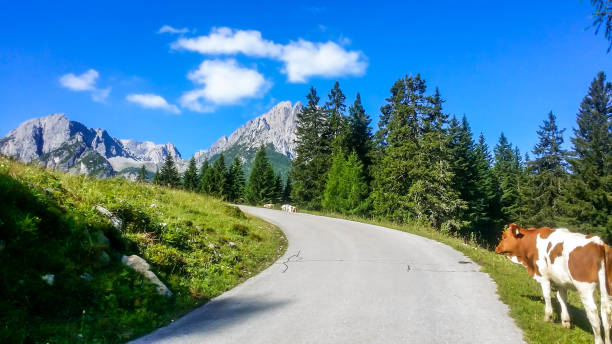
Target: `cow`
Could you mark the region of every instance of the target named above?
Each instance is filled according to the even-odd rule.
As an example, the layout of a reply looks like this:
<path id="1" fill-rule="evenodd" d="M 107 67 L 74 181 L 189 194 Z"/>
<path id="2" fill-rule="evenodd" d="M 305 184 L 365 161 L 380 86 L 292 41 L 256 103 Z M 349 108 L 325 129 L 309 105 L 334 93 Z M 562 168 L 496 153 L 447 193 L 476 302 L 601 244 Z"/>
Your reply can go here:
<path id="1" fill-rule="evenodd" d="M 281 206 L 281 208 L 284 212 L 285 211 L 292 213 L 296 213 L 297 212 L 297 208 L 296 207 L 289 204 L 285 204 Z"/>
<path id="2" fill-rule="evenodd" d="M 562 328 L 570 328 L 570 318 L 567 306 L 567 288 L 575 288 L 579 294 L 592 328 L 596 344 L 603 343 L 597 306 L 594 300 L 594 290 L 599 289 L 601 300 L 601 320 L 603 324 L 605 343 L 610 344 L 610 317 L 612 313 L 612 305 L 610 295 L 612 291 L 612 253 L 609 246 L 604 243 L 599 237 L 571 232 L 564 228 L 553 229 L 548 227 L 524 229 L 515 224 L 510 224 L 507 230 L 503 232 L 501 241 L 495 249 L 496 253 L 507 256 L 512 262 L 526 266 L 528 274 L 540 284 L 545 302 L 545 321 L 552 321 L 551 288 L 551 282 L 558 287 L 557 296 L 561 309 Z"/>
<path id="3" fill-rule="evenodd" d="M 264 206 L 263 204 L 264 208 L 274 208 L 274 204 L 264 204 Z"/>

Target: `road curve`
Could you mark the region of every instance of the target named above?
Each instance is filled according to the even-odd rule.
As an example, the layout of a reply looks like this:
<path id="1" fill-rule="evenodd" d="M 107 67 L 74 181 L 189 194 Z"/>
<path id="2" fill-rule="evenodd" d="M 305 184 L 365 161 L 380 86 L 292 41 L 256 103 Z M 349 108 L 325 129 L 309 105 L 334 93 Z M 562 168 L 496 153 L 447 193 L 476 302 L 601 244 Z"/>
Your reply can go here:
<path id="1" fill-rule="evenodd" d="M 498 300 L 495 283 L 485 273 L 479 272 L 479 267 L 462 254 L 441 243 L 388 228 L 342 220 L 305 214 L 292 214 L 275 210 L 240 206 L 243 210 L 277 225 L 286 233 L 289 243 L 286 254 L 271 267 L 171 324 L 133 342 L 136 343 L 497 343 L 523 343 L 521 331 L 509 316 L 507 307 Z"/>

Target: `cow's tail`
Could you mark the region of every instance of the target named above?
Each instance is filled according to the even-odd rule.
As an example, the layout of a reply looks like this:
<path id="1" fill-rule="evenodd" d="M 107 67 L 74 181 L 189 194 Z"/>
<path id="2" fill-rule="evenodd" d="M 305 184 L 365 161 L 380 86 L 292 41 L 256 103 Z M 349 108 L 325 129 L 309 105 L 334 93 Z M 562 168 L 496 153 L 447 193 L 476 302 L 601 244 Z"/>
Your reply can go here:
<path id="1" fill-rule="evenodd" d="M 608 245 L 604 243 L 603 246 L 603 270 L 602 275 L 600 279 L 600 292 L 603 299 L 603 295 L 607 295 L 609 299 L 612 292 L 612 253 L 611 249 Z"/>

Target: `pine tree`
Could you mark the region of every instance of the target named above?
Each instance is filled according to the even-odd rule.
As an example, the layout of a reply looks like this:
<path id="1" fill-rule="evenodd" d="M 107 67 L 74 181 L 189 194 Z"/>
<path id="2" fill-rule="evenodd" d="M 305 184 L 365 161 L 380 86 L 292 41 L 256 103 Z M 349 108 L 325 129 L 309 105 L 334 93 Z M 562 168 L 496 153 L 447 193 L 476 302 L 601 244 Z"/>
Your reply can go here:
<path id="1" fill-rule="evenodd" d="M 141 167 L 141 170 L 140 168 L 139 173 L 136 179 L 136 182 L 142 183 L 147 181 L 147 172 L 145 168 L 145 167 L 144 163 Z"/>
<path id="2" fill-rule="evenodd" d="M 274 203 L 277 203 L 282 201 L 283 195 L 283 184 L 282 177 L 280 174 L 276 174 L 274 178 L 275 190 L 275 196 Z"/>
<path id="3" fill-rule="evenodd" d="M 258 151 L 255 156 L 247 184 L 245 188 L 244 195 L 245 201 L 250 204 L 273 203 L 277 196 L 277 190 L 274 171 L 267 157 L 264 146 L 262 146 Z"/>
<path id="4" fill-rule="evenodd" d="M 292 186 L 291 179 L 288 177 L 287 177 L 285 185 L 283 189 L 283 194 L 282 201 L 285 203 L 291 203 L 291 192 Z"/>
<path id="5" fill-rule="evenodd" d="M 528 222 L 537 226 L 556 226 L 561 213 L 562 190 L 565 187 L 566 177 L 565 163 L 566 153 L 561 147 L 563 143 L 563 131 L 558 128 L 556 124 L 556 119 L 552 111 L 548 113 L 548 118 L 537 132 L 539 137 L 539 141 L 534 148 L 533 152 L 535 159 L 529 163 L 529 169 L 532 173 L 531 192 L 529 200 L 531 213 Z"/>
<path id="6" fill-rule="evenodd" d="M 419 75 L 398 80 L 391 89 L 391 97 L 387 99 L 389 105 L 382 108 L 381 124 L 377 137 L 379 157 L 374 173 L 373 199 L 374 211 L 378 215 L 400 221 L 416 220 L 429 223 L 436 228 L 457 228 L 462 225 L 453 220 L 459 210 L 466 206 L 453 188 L 453 174 L 450 163 L 451 156 L 449 148 L 450 144 L 446 126 L 449 118 L 442 111 L 442 100 L 437 89 L 433 96 L 425 96 L 425 81 Z"/>
<path id="7" fill-rule="evenodd" d="M 168 154 L 160 171 L 158 179 L 160 185 L 172 187 L 176 188 L 176 187 L 180 186 L 180 179 L 178 171 L 173 159 L 172 155 Z"/>
<path id="8" fill-rule="evenodd" d="M 208 160 L 204 160 L 201 165 L 198 176 L 199 182 L 199 186 L 200 192 L 207 194 L 211 193 L 210 187 L 211 183 L 212 171 L 210 164 Z"/>
<path id="9" fill-rule="evenodd" d="M 349 114 L 347 128 L 348 128 L 347 141 L 348 152 L 354 151 L 363 165 L 366 176 L 372 161 L 371 151 L 373 146 L 373 137 L 370 126 L 371 120 L 362 105 L 360 94 L 357 93 L 356 98 L 353 104 L 349 109 Z"/>
<path id="10" fill-rule="evenodd" d="M 332 165 L 330 169 L 322 203 L 324 209 L 347 214 L 364 213 L 368 204 L 364 203 L 369 193 L 368 186 L 365 180 L 363 166 L 356 153 L 351 153 L 346 160 L 343 154 L 338 150 L 334 155 Z"/>
<path id="11" fill-rule="evenodd" d="M 497 180 L 497 184 L 499 185 L 498 194 L 501 202 L 502 218 L 504 222 L 518 222 L 522 217 L 520 209 L 519 177 L 521 173 L 520 158 L 512 147 L 503 133 L 501 133 L 498 143 L 494 149 L 495 157 L 495 163 L 493 167 L 493 172 Z"/>
<path id="12" fill-rule="evenodd" d="M 186 190 L 193 191 L 197 189 L 199 185 L 198 174 L 195 159 L 192 157 L 189 162 L 188 169 L 184 172 L 183 179 L 183 186 Z"/>
<path id="13" fill-rule="evenodd" d="M 330 143 L 331 141 L 332 150 L 338 149 L 342 150 L 346 150 L 347 140 L 347 126 L 344 114 L 346 109 L 345 101 L 346 97 L 339 86 L 339 82 L 336 81 L 328 96 L 328 100 L 325 104 L 324 107 L 327 117 L 326 122 L 327 120 L 326 126 L 327 132 L 323 134 Z"/>
<path id="14" fill-rule="evenodd" d="M 472 227 L 473 232 L 486 242 L 492 243 L 499 239 L 499 235 L 503 226 L 500 195 L 498 191 L 500 188 L 492 168 L 492 160 L 488 146 L 482 133 L 481 132 L 478 142 L 475 147 L 473 155 L 473 163 L 475 167 L 476 177 L 476 187 L 475 198 L 471 202 L 470 206 L 471 212 L 474 217 Z"/>
<path id="15" fill-rule="evenodd" d="M 153 184 L 157 185 L 161 185 L 160 179 L 159 168 L 157 168 L 155 173 L 154 176 L 153 180 Z"/>
<path id="16" fill-rule="evenodd" d="M 327 119 L 326 112 L 318 106 L 319 99 L 315 90 L 312 86 L 307 97 L 308 101 L 307 105 L 297 116 L 298 119 L 296 131 L 296 157 L 292 164 L 290 175 L 293 181 L 291 197 L 297 204 L 316 209 L 320 208 L 322 195 L 325 185 L 327 171 L 330 165 L 331 146 L 328 137 Z"/>
<path id="17" fill-rule="evenodd" d="M 601 71 L 591 84 L 588 93 L 582 101 L 577 117 L 577 127 L 573 131 L 572 141 L 573 145 L 569 160 L 571 171 L 570 179 L 564 199 L 567 221 L 574 226 L 587 231 L 597 233 L 607 238 L 612 237 L 612 128 L 612 84 L 606 81 L 606 75 Z"/>
<path id="18" fill-rule="evenodd" d="M 244 173 L 242 163 L 239 157 L 235 157 L 229 170 L 228 178 L 230 187 L 230 191 L 228 199 L 233 202 L 239 202 L 242 200 L 244 191 L 245 181 Z"/>
<path id="19" fill-rule="evenodd" d="M 226 199 L 229 193 L 228 178 L 228 174 L 227 169 L 225 164 L 224 155 L 221 153 L 211 168 L 212 173 L 210 178 L 209 187 L 210 194 L 214 196 L 219 198 Z"/>

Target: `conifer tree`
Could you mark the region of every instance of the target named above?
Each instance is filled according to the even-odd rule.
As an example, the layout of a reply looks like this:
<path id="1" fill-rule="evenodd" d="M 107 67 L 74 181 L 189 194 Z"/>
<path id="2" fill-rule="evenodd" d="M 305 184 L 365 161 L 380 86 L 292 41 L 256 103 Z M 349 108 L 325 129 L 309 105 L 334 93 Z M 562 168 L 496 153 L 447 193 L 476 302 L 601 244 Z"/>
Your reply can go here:
<path id="1" fill-rule="evenodd" d="M 145 168 L 145 167 L 144 163 L 140 168 L 139 173 L 136 179 L 136 182 L 138 182 L 142 183 L 147 181 L 147 172 Z"/>
<path id="2" fill-rule="evenodd" d="M 230 187 L 229 200 L 233 202 L 238 202 L 242 200 L 244 191 L 245 181 L 244 173 L 242 163 L 239 157 L 235 157 L 229 170 L 228 178 Z"/>
<path id="3" fill-rule="evenodd" d="M 153 184 L 158 185 L 162 184 L 161 183 L 159 177 L 160 177 L 159 172 L 159 168 L 157 168 L 155 173 L 154 176 L 153 180 Z"/>
<path id="4" fill-rule="evenodd" d="M 493 159 L 491 157 L 488 146 L 482 133 L 481 132 L 478 142 L 475 146 L 473 157 L 473 163 L 475 167 L 476 177 L 476 189 L 475 196 L 470 205 L 471 213 L 474 217 L 472 227 L 472 231 L 485 241 L 491 243 L 498 240 L 500 232 L 503 226 L 500 195 L 498 191 L 499 187 L 497 180 L 494 175 L 492 168 Z"/>
<path id="5" fill-rule="evenodd" d="M 330 169 L 322 203 L 324 209 L 347 214 L 364 213 L 367 205 L 364 202 L 368 195 L 369 191 L 364 175 L 363 166 L 356 153 L 351 153 L 346 160 L 340 150 L 334 154 L 332 165 Z"/>
<path id="6" fill-rule="evenodd" d="M 291 203 L 291 192 L 292 186 L 291 179 L 288 177 L 287 177 L 285 185 L 283 189 L 283 194 L 282 201 L 285 203 Z"/>
<path id="7" fill-rule="evenodd" d="M 399 221 L 415 220 L 429 223 L 435 228 L 455 229 L 462 225 L 453 220 L 459 210 L 465 206 L 465 202 L 460 199 L 453 187 L 453 174 L 450 163 L 449 137 L 447 131 L 447 116 L 442 111 L 442 100 L 438 91 L 431 96 L 425 96 L 425 81 L 418 76 L 399 79 L 391 89 L 391 97 L 387 99 L 389 105 L 382 108 L 381 125 L 377 138 L 381 155 L 375 170 L 375 178 L 373 190 L 374 209 L 376 214 Z"/>
<path id="8" fill-rule="evenodd" d="M 499 187 L 498 192 L 501 204 L 502 218 L 505 223 L 512 222 L 518 222 L 522 218 L 520 210 L 519 177 L 521 173 L 520 158 L 512 147 L 503 133 L 501 133 L 498 143 L 494 149 L 495 157 L 495 163 L 493 167 L 493 172 L 497 180 Z"/>
<path id="9" fill-rule="evenodd" d="M 348 153 L 354 151 L 363 165 L 365 174 L 369 175 L 368 171 L 372 160 L 371 152 L 373 145 L 373 137 L 370 126 L 371 120 L 362 105 L 360 94 L 357 93 L 356 98 L 353 104 L 349 109 L 349 116 L 347 120 L 348 124 L 347 125 L 348 130 L 347 141 Z"/>
<path id="10" fill-rule="evenodd" d="M 192 157 L 189 162 L 188 169 L 184 172 L 183 179 L 183 187 L 187 190 L 192 191 L 197 190 L 199 185 L 198 174 L 196 163 L 194 158 Z"/>
<path id="11" fill-rule="evenodd" d="M 283 184 L 282 177 L 280 174 L 276 174 L 274 178 L 275 190 L 275 196 L 274 203 L 277 203 L 282 201 L 283 195 Z"/>
<path id="12" fill-rule="evenodd" d="M 172 187 L 176 187 L 180 186 L 180 179 L 178 171 L 173 159 L 172 155 L 168 154 L 160 171 L 158 179 L 160 185 Z"/>
<path id="13" fill-rule="evenodd" d="M 226 199 L 228 195 L 228 180 L 227 171 L 223 154 L 221 153 L 211 168 L 211 173 L 209 185 L 209 190 L 211 195 L 221 198 Z"/>
<path id="14" fill-rule="evenodd" d="M 345 103 L 346 97 L 339 86 L 339 82 L 336 81 L 328 96 L 328 101 L 324 104 L 324 109 L 326 113 L 326 126 L 327 132 L 323 133 L 329 143 L 330 141 L 333 149 L 346 149 L 347 139 L 346 135 L 347 131 L 346 120 L 344 114 L 346 107 Z"/>
<path id="15" fill-rule="evenodd" d="M 245 201 L 250 204 L 273 203 L 277 196 L 277 189 L 276 187 L 274 171 L 267 157 L 264 146 L 262 146 L 257 152 L 255 156 L 247 184 L 245 188 L 244 195 Z"/>
<path id="16" fill-rule="evenodd" d="M 201 165 L 198 176 L 199 182 L 199 186 L 200 192 L 207 194 L 210 194 L 210 186 L 211 182 L 212 172 L 209 161 L 208 160 L 204 160 Z"/>
<path id="17" fill-rule="evenodd" d="M 292 200 L 298 204 L 316 209 L 320 208 L 322 195 L 325 185 L 327 171 L 330 165 L 330 160 L 331 147 L 328 138 L 327 119 L 326 112 L 318 106 L 319 99 L 315 90 L 312 86 L 307 97 L 307 105 L 297 116 L 298 119 L 296 131 L 296 153 L 297 155 L 292 164 L 290 174 L 293 183 L 291 193 Z"/>
<path id="18" fill-rule="evenodd" d="M 577 127 L 573 131 L 572 141 L 573 145 L 569 160 L 571 171 L 570 179 L 564 200 L 567 217 L 567 221 L 580 229 L 597 233 L 609 239 L 612 235 L 612 142 L 612 84 L 606 81 L 606 75 L 601 71 L 591 83 L 588 93 L 582 101 L 577 117 Z"/>
<path id="19" fill-rule="evenodd" d="M 561 215 L 561 205 L 563 188 L 565 187 L 566 177 L 565 163 L 566 153 L 561 147 L 563 143 L 563 131 L 558 128 L 556 122 L 556 118 L 551 110 L 548 115 L 548 118 L 537 132 L 539 137 L 539 141 L 534 148 L 533 152 L 535 159 L 529 163 L 528 167 L 532 175 L 532 180 L 529 187 L 531 194 L 524 201 L 530 204 L 530 214 L 528 222 L 537 226 L 556 226 Z"/>

